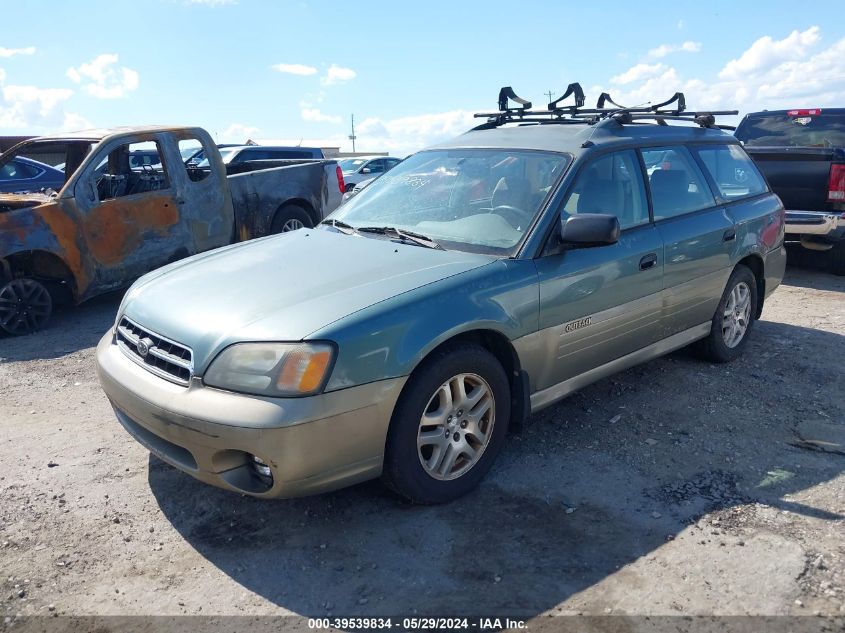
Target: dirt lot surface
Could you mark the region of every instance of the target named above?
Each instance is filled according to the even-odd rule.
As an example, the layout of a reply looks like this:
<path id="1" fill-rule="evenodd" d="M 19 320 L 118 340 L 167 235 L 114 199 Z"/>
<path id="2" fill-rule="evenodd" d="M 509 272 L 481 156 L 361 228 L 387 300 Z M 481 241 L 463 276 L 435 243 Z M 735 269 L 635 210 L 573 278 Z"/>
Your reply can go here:
<path id="1" fill-rule="evenodd" d="M 683 351 L 601 381 L 537 416 L 524 434 L 512 436 L 490 475 L 475 493 L 446 507 L 407 506 L 375 481 L 323 496 L 290 501 L 259 501 L 209 487 L 149 456 L 116 422 L 94 374 L 93 347 L 112 322 L 120 297 L 112 296 L 58 314 L 47 332 L 0 343 L 0 618 L 38 614 L 299 614 L 303 615 L 509 613 L 531 619 L 546 614 L 845 614 L 845 401 L 842 383 L 845 354 L 845 280 L 811 269 L 790 267 L 785 282 L 767 304 L 743 359 L 727 366 L 710 365 Z"/>

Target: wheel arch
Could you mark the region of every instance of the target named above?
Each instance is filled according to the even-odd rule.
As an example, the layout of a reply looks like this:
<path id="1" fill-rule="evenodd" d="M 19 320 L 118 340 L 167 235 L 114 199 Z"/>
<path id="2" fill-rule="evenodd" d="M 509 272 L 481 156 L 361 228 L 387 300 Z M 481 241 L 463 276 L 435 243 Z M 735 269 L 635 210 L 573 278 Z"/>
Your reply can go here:
<path id="1" fill-rule="evenodd" d="M 507 376 L 511 390 L 511 405 L 510 426 L 511 430 L 521 431 L 530 415 L 530 397 L 528 377 L 522 367 L 517 353 L 509 338 L 501 332 L 492 328 L 477 327 L 452 334 L 443 339 L 422 355 L 411 371 L 405 389 L 411 382 L 414 374 L 426 359 L 446 348 L 463 343 L 475 344 L 487 350 L 500 362 Z"/>
<path id="2" fill-rule="evenodd" d="M 42 281 L 48 281 L 66 283 L 74 298 L 77 299 L 77 288 L 76 279 L 69 265 L 58 255 L 50 251 L 45 250 L 33 249 L 13 253 L 0 258 L 0 275 L 5 281 L 20 276 L 27 276 Z"/>
<path id="3" fill-rule="evenodd" d="M 759 254 L 753 253 L 745 257 L 738 262 L 736 266 L 743 265 L 750 269 L 756 280 L 757 299 L 757 306 L 755 316 L 758 320 L 761 315 L 765 298 L 765 266 L 763 258 Z"/>
<path id="4" fill-rule="evenodd" d="M 291 198 L 283 202 L 278 206 L 271 219 L 270 227 L 271 225 L 272 227 L 281 212 L 288 206 L 296 206 L 300 207 L 308 214 L 312 221 L 313 226 L 316 226 L 320 221 L 316 211 L 311 203 L 307 200 L 303 198 Z"/>

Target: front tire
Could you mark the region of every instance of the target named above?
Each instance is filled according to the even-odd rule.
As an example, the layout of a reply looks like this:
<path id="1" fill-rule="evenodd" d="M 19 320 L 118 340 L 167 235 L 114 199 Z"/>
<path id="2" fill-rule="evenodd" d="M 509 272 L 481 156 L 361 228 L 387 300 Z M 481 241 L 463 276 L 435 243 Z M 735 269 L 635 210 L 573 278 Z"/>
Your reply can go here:
<path id="1" fill-rule="evenodd" d="M 30 278 L 17 278 L 9 281 L 0 287 L 0 329 L 13 336 L 25 335 L 41 329 L 45 326 L 52 312 L 53 302 L 49 291 L 42 283 Z"/>
<path id="2" fill-rule="evenodd" d="M 731 362 L 741 355 L 747 343 L 757 312 L 758 300 L 756 278 L 750 269 L 743 265 L 738 265 L 731 275 L 713 318 L 710 334 L 696 344 L 696 350 L 703 359 L 718 363 Z"/>
<path id="3" fill-rule="evenodd" d="M 443 503 L 454 500 L 474 489 L 489 470 L 504 441 L 510 417 L 510 389 L 506 373 L 494 355 L 478 345 L 461 344 L 437 352 L 425 360 L 410 378 L 395 408 L 388 433 L 383 479 L 387 486 L 414 503 L 428 504 Z"/>

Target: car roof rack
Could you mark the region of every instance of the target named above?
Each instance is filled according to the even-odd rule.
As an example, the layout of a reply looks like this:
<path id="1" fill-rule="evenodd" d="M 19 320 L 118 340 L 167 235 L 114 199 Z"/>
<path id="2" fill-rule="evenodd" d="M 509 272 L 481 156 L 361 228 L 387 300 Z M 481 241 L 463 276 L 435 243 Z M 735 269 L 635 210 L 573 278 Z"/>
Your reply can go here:
<path id="1" fill-rule="evenodd" d="M 702 127 L 734 130 L 734 126 L 716 124 L 715 116 L 737 115 L 739 110 L 703 111 L 687 111 L 684 93 L 678 91 L 669 99 L 656 104 L 647 104 L 631 107 L 622 106 L 614 101 L 607 92 L 601 93 L 595 108 L 584 108 L 585 95 L 579 82 L 569 84 L 561 97 L 549 103 L 545 110 L 532 109 L 532 102 L 518 96 L 511 86 L 501 87 L 498 99 L 499 112 L 475 113 L 474 118 L 487 118 L 486 122 L 476 126 L 473 130 L 493 129 L 509 123 L 526 124 L 594 124 L 604 121 L 613 121 L 618 124 L 628 124 L 650 120 L 664 126 L 670 121 L 682 121 L 693 122 Z M 563 106 L 559 104 L 572 95 L 574 104 Z M 518 106 L 512 106 L 510 102 L 515 102 Z M 667 107 L 674 104 L 674 108 Z"/>

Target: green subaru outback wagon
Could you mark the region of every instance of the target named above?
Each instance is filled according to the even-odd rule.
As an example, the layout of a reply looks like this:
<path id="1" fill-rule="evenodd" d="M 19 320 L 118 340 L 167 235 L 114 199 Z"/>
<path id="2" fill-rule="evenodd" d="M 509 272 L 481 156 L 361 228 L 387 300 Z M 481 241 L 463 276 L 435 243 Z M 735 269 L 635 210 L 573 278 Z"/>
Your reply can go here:
<path id="1" fill-rule="evenodd" d="M 415 503 L 447 502 L 470 491 L 487 473 L 512 430 L 538 410 L 603 377 L 692 343 L 709 361 L 728 362 L 742 353 L 767 296 L 779 285 L 785 269 L 784 208 L 736 140 L 713 124 L 713 116 L 655 109 L 562 110 L 530 111 L 530 104 L 516 110 L 505 106 L 479 127 L 451 141 L 410 156 L 317 226 L 220 249 L 166 266 L 139 279 L 126 294 L 112 328 L 96 349 L 99 378 L 122 426 L 160 459 L 207 483 L 259 497 L 289 497 L 320 492 L 381 476 L 386 484 Z"/>

